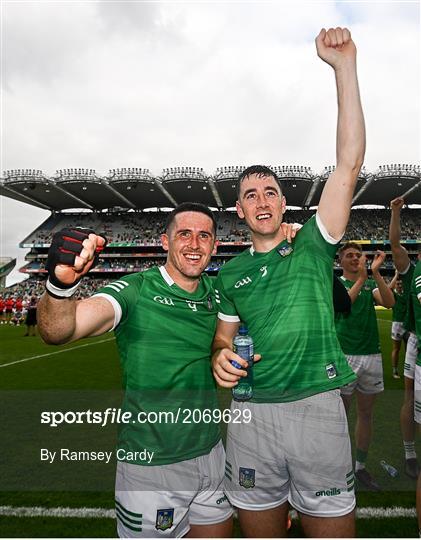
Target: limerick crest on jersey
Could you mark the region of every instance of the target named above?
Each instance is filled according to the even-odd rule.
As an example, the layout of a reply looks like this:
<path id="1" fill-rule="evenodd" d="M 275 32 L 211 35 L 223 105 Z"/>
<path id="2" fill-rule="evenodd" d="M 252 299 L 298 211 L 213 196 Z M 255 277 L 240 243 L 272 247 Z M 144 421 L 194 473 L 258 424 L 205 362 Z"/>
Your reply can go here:
<path id="1" fill-rule="evenodd" d="M 255 487 L 255 470 L 253 469 L 240 467 L 239 470 L 239 485 L 247 489 Z"/>
<path id="2" fill-rule="evenodd" d="M 332 379 L 336 377 L 337 376 L 337 372 L 336 367 L 334 363 L 332 363 L 327 365 L 326 364 L 326 369 L 327 377 L 330 379 Z"/>
<path id="3" fill-rule="evenodd" d="M 277 250 L 279 254 L 283 257 L 285 257 L 291 254 L 293 250 L 294 249 L 290 246 L 283 246 Z"/>
<path id="4" fill-rule="evenodd" d="M 172 508 L 170 509 L 161 509 L 157 510 L 156 524 L 155 527 L 158 530 L 165 530 L 171 528 L 173 524 L 174 514 L 174 509 Z"/>

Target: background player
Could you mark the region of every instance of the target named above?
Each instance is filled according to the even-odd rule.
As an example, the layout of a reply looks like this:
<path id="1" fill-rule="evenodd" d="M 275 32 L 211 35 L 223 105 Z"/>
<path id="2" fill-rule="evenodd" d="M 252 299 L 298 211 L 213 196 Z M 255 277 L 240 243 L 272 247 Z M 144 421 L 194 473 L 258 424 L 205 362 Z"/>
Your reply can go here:
<path id="1" fill-rule="evenodd" d="M 411 286 L 411 297 L 414 307 L 414 315 L 416 331 L 416 335 L 418 339 L 418 343 L 421 343 L 421 257 L 419 253 L 417 264 L 415 268 Z M 415 369 L 415 420 L 419 427 L 421 424 L 421 348 L 419 348 Z M 417 488 L 417 495 L 416 502 L 419 531 L 421 531 L 421 472 L 418 477 Z"/>
<path id="2" fill-rule="evenodd" d="M 366 265 L 366 259 L 362 252 L 361 246 L 353 242 L 347 242 L 339 251 L 339 261 L 343 270 L 342 281 L 348 292 L 352 302 L 351 312 L 348 316 L 337 315 L 335 319 L 337 334 L 343 351 L 346 355 L 349 364 L 357 376 L 357 380 L 343 387 L 341 391 L 345 406 L 348 413 L 352 400 L 352 395 L 356 393 L 357 409 L 357 418 L 355 431 L 356 451 L 355 474 L 359 482 L 370 490 L 378 491 L 380 487 L 367 470 L 365 465 L 372 435 L 373 409 L 376 395 L 384 390 L 382 356 L 380 350 L 380 342 L 376 315 L 374 307 L 376 303 L 390 309 L 394 303 L 393 293 L 380 274 L 380 268 L 386 257 L 384 252 L 378 251 L 371 265 L 372 279 L 368 279 Z"/>
<path id="3" fill-rule="evenodd" d="M 404 326 L 404 322 L 408 306 L 408 299 L 403 290 L 402 282 L 399 277 L 399 273 L 396 269 L 395 275 L 389 285 L 389 286 L 393 293 L 395 300 L 395 304 L 392 309 L 392 326 L 391 330 L 392 348 L 391 356 L 392 370 L 392 374 L 393 378 L 398 379 L 400 378 L 398 366 L 402 340 L 406 343 L 407 337 L 407 332 Z"/>
<path id="4" fill-rule="evenodd" d="M 418 350 L 418 342 L 415 330 L 414 307 L 414 297 L 410 293 L 414 267 L 411 263 L 407 250 L 401 245 L 400 214 L 405 200 L 399 197 L 392 200 L 390 204 L 391 210 L 391 216 L 389 228 L 389 237 L 394 265 L 401 277 L 404 293 L 408 299 L 408 305 L 404 325 L 409 333 L 406 349 L 404 365 L 404 383 L 405 387 L 404 398 L 400 413 L 400 423 L 405 455 L 405 473 L 415 480 L 419 474 L 419 467 L 415 447 L 414 397 L 414 385 L 415 367 Z"/>
<path id="5" fill-rule="evenodd" d="M 125 397 L 122 409 L 135 415 L 138 411 L 173 412 L 179 410 L 214 409 L 218 407 L 214 382 L 210 368 L 210 351 L 216 323 L 216 305 L 210 279 L 201 273 L 208 264 L 214 247 L 216 225 L 212 212 L 203 205 L 187 203 L 176 208 L 169 216 L 162 244 L 168 255 L 165 266 L 130 275 L 106 286 L 91 298 L 77 302 L 72 298 L 80 280 L 94 264 L 96 251 L 105 245 L 104 237 L 69 229 L 56 234 L 49 252 L 47 290 L 39 304 L 39 332 L 47 343 L 65 343 L 90 336 L 95 336 L 114 329 L 123 370 Z M 135 460 L 117 461 L 116 508 L 118 533 L 122 537 L 179 537 L 187 534 L 194 537 L 226 537 L 232 534 L 232 509 L 221 489 L 225 459 L 218 423 L 169 423 L 120 425 L 118 447 L 126 452 L 146 448 L 156 454 L 149 466 Z"/>
<path id="6" fill-rule="evenodd" d="M 231 502 L 238 507 L 241 526 L 245 536 L 282 537 L 286 535 L 285 527 L 288 501 L 299 511 L 305 534 L 313 537 L 354 536 L 354 505 L 353 476 L 348 429 L 345 412 L 338 388 L 355 378 L 340 348 L 334 327 L 332 299 L 332 266 L 338 243 L 344 233 L 348 221 L 352 198 L 365 150 L 365 132 L 356 73 L 356 48 L 347 29 L 333 28 L 326 32 L 323 28 L 316 40 L 317 51 L 320 58 L 332 66 L 335 72 L 338 98 L 337 165 L 325 185 L 316 215 L 303 226 L 291 247 L 286 244 L 280 227 L 286 203 L 274 172 L 263 166 L 249 167 L 239 176 L 237 214 L 245 220 L 251 231 L 253 246 L 224 265 L 219 273 L 216 286 L 219 304 L 219 318 L 214 345 L 213 368 L 216 379 L 222 387 L 233 387 L 244 372 L 231 366 L 232 358 L 247 366 L 232 351 L 232 340 L 242 320 L 247 325 L 262 359 L 255 367 L 254 395 L 251 401 L 244 404 L 233 402 L 234 409 L 251 408 L 252 423 L 228 426 L 226 484 Z"/>

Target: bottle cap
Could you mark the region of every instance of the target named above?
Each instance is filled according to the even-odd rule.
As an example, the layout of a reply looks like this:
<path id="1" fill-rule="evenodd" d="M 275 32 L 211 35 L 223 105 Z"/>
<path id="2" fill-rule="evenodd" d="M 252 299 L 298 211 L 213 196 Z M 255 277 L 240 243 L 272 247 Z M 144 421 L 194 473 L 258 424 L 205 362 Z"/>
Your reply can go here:
<path id="1" fill-rule="evenodd" d="M 239 334 L 242 335 L 247 335 L 248 333 L 248 327 L 246 325 L 242 324 L 239 329 Z"/>

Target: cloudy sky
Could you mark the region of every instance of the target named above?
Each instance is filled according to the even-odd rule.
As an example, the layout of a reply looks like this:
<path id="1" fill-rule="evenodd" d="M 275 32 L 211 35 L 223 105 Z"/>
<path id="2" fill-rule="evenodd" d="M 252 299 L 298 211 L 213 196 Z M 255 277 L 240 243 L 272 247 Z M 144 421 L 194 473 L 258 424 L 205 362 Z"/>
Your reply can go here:
<path id="1" fill-rule="evenodd" d="M 211 1 L 207 2 L 79 1 L 1 1 L 2 124 L 1 129 L 1 169 L 34 168 L 51 175 L 59 168 L 92 167 L 102 174 L 115 167 L 142 167 L 158 174 L 163 168 L 184 165 L 202 167 L 211 174 L 218 166 L 253 163 L 310 165 L 316 173 L 334 162 L 336 109 L 334 80 L 331 68 L 317 58 L 313 41 L 321 27 L 349 26 L 358 49 L 359 80 L 367 126 L 366 165 L 369 171 L 384 163 L 418 163 L 420 155 L 420 10 L 418 2 L 355 2 Z M 1 197 L 1 255 L 22 258 L 27 250 L 17 250 L 17 244 L 48 216 L 48 212 Z M 14 271 L 12 281 L 23 278 Z"/>

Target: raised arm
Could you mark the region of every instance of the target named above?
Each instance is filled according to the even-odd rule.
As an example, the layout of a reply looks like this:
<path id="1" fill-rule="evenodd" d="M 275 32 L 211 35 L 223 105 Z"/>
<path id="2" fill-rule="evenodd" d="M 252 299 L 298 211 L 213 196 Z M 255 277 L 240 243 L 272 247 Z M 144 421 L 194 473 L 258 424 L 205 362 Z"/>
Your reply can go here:
<path id="1" fill-rule="evenodd" d="M 395 267 L 398 272 L 401 273 L 405 272 L 408 268 L 410 261 L 408 253 L 406 249 L 400 243 L 401 239 L 400 218 L 401 210 L 404 204 L 404 199 L 399 197 L 392 200 L 390 204 L 391 210 L 391 216 L 389 228 L 389 238 L 391 246 L 392 256 Z"/>
<path id="2" fill-rule="evenodd" d="M 358 297 L 359 294 L 365 282 L 368 278 L 366 263 L 366 255 L 362 254 L 359 260 L 358 267 L 358 277 L 354 284 L 348 291 L 352 303 L 354 303 Z"/>
<path id="3" fill-rule="evenodd" d="M 393 307 L 395 303 L 395 299 L 392 291 L 386 283 L 380 273 L 380 268 L 384 261 L 386 257 L 385 252 L 378 250 L 371 265 L 372 276 L 376 283 L 378 288 L 378 290 L 374 292 L 374 297 L 377 304 L 387 308 Z"/>
<path id="4" fill-rule="evenodd" d="M 86 337 L 99 335 L 111 329 L 114 323 L 114 309 L 110 302 L 103 298 L 91 298 L 80 301 L 76 301 L 73 296 L 82 277 L 92 268 L 96 261 L 98 253 L 102 250 L 106 242 L 104 238 L 88 231 L 77 229 L 65 229 L 55 234 L 48 254 L 47 268 L 49 275 L 46 286 L 46 291 L 39 302 L 37 311 L 38 327 L 42 338 L 49 344 L 62 344 Z"/>
<path id="5" fill-rule="evenodd" d="M 319 57 L 334 68 L 336 82 L 338 106 L 337 136 L 336 145 L 336 169 L 329 177 L 324 188 L 318 207 L 318 213 L 329 235 L 338 241 L 342 238 L 348 222 L 352 199 L 360 169 L 363 163 L 365 151 L 365 126 L 358 85 L 356 65 L 356 49 L 348 28 L 331 28 L 327 32 L 323 28 L 316 39 L 316 46 Z"/>
<path id="6" fill-rule="evenodd" d="M 392 291 L 395 289 L 397 281 L 398 281 L 399 273 L 396 269 L 394 276 L 390 282 L 389 282 L 388 286 Z"/>

